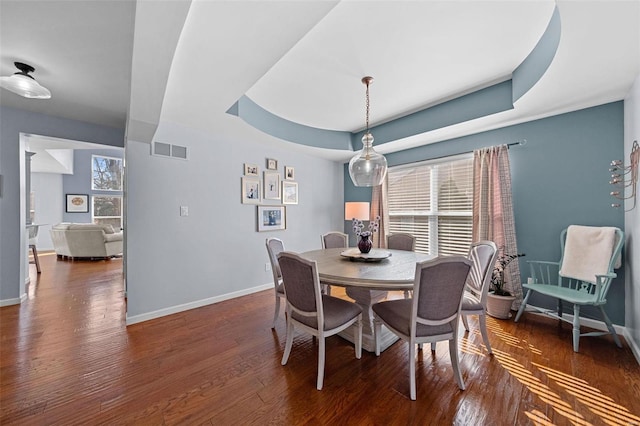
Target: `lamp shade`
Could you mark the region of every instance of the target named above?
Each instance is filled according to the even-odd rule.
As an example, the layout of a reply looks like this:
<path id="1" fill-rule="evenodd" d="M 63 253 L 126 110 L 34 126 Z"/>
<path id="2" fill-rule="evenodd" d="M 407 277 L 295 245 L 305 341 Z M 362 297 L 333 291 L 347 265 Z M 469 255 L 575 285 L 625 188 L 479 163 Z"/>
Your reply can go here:
<path id="1" fill-rule="evenodd" d="M 345 202 L 345 220 L 360 219 L 358 220 L 368 221 L 370 218 L 369 212 L 370 204 L 369 202 Z"/>

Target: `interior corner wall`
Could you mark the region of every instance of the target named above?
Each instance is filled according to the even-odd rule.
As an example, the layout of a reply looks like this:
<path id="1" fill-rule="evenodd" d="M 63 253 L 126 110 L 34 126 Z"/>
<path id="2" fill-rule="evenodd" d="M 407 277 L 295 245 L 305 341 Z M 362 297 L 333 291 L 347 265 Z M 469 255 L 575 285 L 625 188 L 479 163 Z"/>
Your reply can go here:
<path id="1" fill-rule="evenodd" d="M 19 303 L 24 286 L 25 272 L 21 258 L 26 252 L 24 222 L 25 224 L 24 205 L 24 193 L 20 188 L 21 176 L 25 167 L 21 164 L 20 133 L 27 133 L 124 147 L 124 128 L 120 129 L 103 126 L 5 107 L 0 107 L 0 175 L 2 175 L 2 184 L 0 200 L 0 231 L 2 235 L 0 242 L 0 305 L 8 303 Z"/>
<path id="2" fill-rule="evenodd" d="M 625 274 L 626 278 L 626 311 L 625 323 L 628 338 L 632 340 L 631 344 L 636 348 L 636 358 L 640 361 L 640 314 L 640 189 L 636 194 L 636 207 L 625 213 L 626 254 L 625 258 L 626 264 Z M 633 141 L 640 143 L 640 74 L 639 74 L 624 102 L 624 119 L 625 123 L 624 136 L 624 156 L 615 159 L 623 159 L 626 166 L 630 163 L 630 155 Z M 630 210 L 632 206 L 631 200 L 627 200 L 625 207 Z"/>
<path id="3" fill-rule="evenodd" d="M 480 148 L 526 140 L 526 146 L 511 146 L 509 153 L 512 177 L 512 188 L 518 247 L 518 251 L 526 253 L 526 257 L 520 259 L 521 279 L 525 281 L 530 272 L 526 260 L 560 260 L 560 232 L 570 224 L 624 227 L 624 213 L 619 209 L 611 208 L 609 162 L 623 157 L 624 110 L 621 101 L 538 120 L 419 147 L 386 155 L 387 161 L 392 166 L 458 154 Z M 625 324 L 625 271 L 620 268 L 608 294 L 606 312 L 615 324 Z M 528 301 L 534 305 L 555 308 L 555 300 L 536 294 Z M 596 309 L 583 308 L 582 315 L 601 321 L 599 313 Z M 356 201 L 346 196 L 352 193 L 351 183 L 345 178 L 345 201 Z"/>
<path id="4" fill-rule="evenodd" d="M 127 168 L 126 280 L 127 286 L 127 323 L 130 324 L 200 306 L 255 291 L 270 288 L 273 284 L 272 273 L 264 269 L 269 261 L 264 240 L 270 237 L 281 238 L 287 250 L 299 252 L 320 248 L 320 235 L 330 230 L 342 229 L 343 183 L 342 164 L 306 155 L 284 143 L 262 144 L 253 140 L 221 140 L 214 135 L 205 134 L 175 125 L 161 123 L 155 139 L 187 147 L 189 160 L 182 160 L 150 155 L 150 144 L 128 140 L 125 153 Z M 299 204 L 286 206 L 286 230 L 257 232 L 257 205 L 241 204 L 241 180 L 244 163 L 257 164 L 262 181 L 266 158 L 276 159 L 281 180 L 285 166 L 295 167 L 295 180 L 299 186 Z M 279 200 L 263 200 L 261 205 L 280 205 Z M 181 205 L 188 207 L 188 216 L 180 216 Z"/>

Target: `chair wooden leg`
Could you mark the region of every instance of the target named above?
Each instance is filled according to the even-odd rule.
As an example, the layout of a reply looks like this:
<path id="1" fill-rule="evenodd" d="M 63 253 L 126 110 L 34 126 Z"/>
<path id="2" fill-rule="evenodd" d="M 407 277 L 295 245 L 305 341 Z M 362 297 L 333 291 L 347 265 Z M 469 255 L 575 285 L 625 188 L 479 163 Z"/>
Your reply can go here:
<path id="1" fill-rule="evenodd" d="M 461 390 L 465 390 L 465 385 L 461 374 L 459 365 L 458 352 L 457 336 L 455 333 L 454 336 L 449 342 L 449 349 L 451 362 L 454 372 L 454 377 L 458 385 Z"/>
<path id="2" fill-rule="evenodd" d="M 287 318 L 287 327 L 286 338 L 285 351 L 281 363 L 282 365 L 286 365 L 289 356 L 292 348 L 292 344 L 294 332 L 294 327 L 292 318 Z"/>
<path id="3" fill-rule="evenodd" d="M 484 343 L 488 353 L 492 355 L 492 350 L 488 337 L 487 329 L 486 324 L 486 315 L 483 314 L 478 316 L 480 326 L 480 330 L 483 340 Z"/>
<path id="4" fill-rule="evenodd" d="M 360 360 L 362 353 L 362 315 L 361 313 L 355 324 L 356 328 L 355 344 L 356 358 Z"/>
<path id="5" fill-rule="evenodd" d="M 599 306 L 599 307 L 605 323 L 614 340 L 617 347 L 622 348 L 622 345 L 620 340 L 613 326 L 602 305 Z"/>
<path id="6" fill-rule="evenodd" d="M 578 352 L 579 350 L 580 327 L 579 312 L 580 314 L 580 305 L 574 303 L 574 307 L 573 330 L 573 346 L 574 352 Z"/>
<path id="7" fill-rule="evenodd" d="M 431 345 L 431 351 L 434 352 L 436 351 L 436 346 L 437 342 L 431 342 L 430 347 Z"/>
<path id="8" fill-rule="evenodd" d="M 276 296 L 275 301 L 275 311 L 272 326 L 272 327 L 270 328 L 275 329 L 277 320 L 279 315 L 280 305 L 280 298 L 277 294 Z"/>
<path id="9" fill-rule="evenodd" d="M 523 312 L 525 311 L 527 302 L 532 292 L 532 290 L 528 290 L 524 298 L 515 318 L 514 322 L 518 322 Z"/>
<path id="10" fill-rule="evenodd" d="M 29 245 L 29 248 L 32 250 L 36 267 L 37 273 L 41 273 L 41 269 L 40 267 L 38 255 L 36 246 L 34 245 Z"/>
<path id="11" fill-rule="evenodd" d="M 375 354 L 376 356 L 380 356 L 380 339 L 381 329 L 382 325 L 380 320 L 376 318 L 374 320 L 374 328 L 375 350 Z"/>
<path id="12" fill-rule="evenodd" d="M 317 337 L 319 342 L 318 357 L 318 367 L 317 386 L 317 390 L 321 390 L 323 386 L 324 369 L 325 363 L 325 338 L 323 334 Z"/>
<path id="13" fill-rule="evenodd" d="M 469 331 L 468 321 L 467 320 L 467 316 L 463 314 L 461 316 L 462 322 L 464 327 L 467 332 Z"/>
<path id="14" fill-rule="evenodd" d="M 412 342 L 410 342 L 409 354 L 410 374 L 410 396 L 411 400 L 416 400 L 416 362 L 417 364 L 416 345 Z"/>

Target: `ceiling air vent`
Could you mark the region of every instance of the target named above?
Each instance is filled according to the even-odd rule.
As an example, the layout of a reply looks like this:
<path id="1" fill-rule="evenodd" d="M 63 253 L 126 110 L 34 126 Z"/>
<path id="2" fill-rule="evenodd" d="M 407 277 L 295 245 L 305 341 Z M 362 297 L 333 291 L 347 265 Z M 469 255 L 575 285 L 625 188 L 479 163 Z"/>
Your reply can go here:
<path id="1" fill-rule="evenodd" d="M 159 142 L 153 142 L 152 147 L 152 155 L 156 156 L 160 156 L 180 159 L 187 160 L 188 158 L 188 152 L 187 147 L 176 145 Z"/>

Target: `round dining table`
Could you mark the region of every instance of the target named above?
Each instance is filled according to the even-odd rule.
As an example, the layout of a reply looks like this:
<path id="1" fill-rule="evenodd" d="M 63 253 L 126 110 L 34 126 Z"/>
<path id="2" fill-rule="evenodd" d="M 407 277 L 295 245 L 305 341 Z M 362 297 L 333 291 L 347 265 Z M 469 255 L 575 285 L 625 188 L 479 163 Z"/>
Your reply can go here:
<path id="1" fill-rule="evenodd" d="M 413 289 L 415 275 L 416 263 L 434 258 L 436 256 L 409 251 L 386 249 L 374 249 L 367 255 L 360 254 L 357 249 L 334 248 L 309 251 L 300 254 L 305 258 L 316 261 L 319 277 L 322 284 L 345 287 L 347 295 L 353 299 L 363 309 L 363 327 L 362 348 L 370 352 L 375 352 L 374 318 L 372 305 L 386 299 L 388 291 L 408 291 Z M 399 338 L 383 326 L 380 338 L 381 350 L 386 349 Z M 344 338 L 352 342 L 354 341 L 353 330 L 349 328 L 339 334 Z"/>

